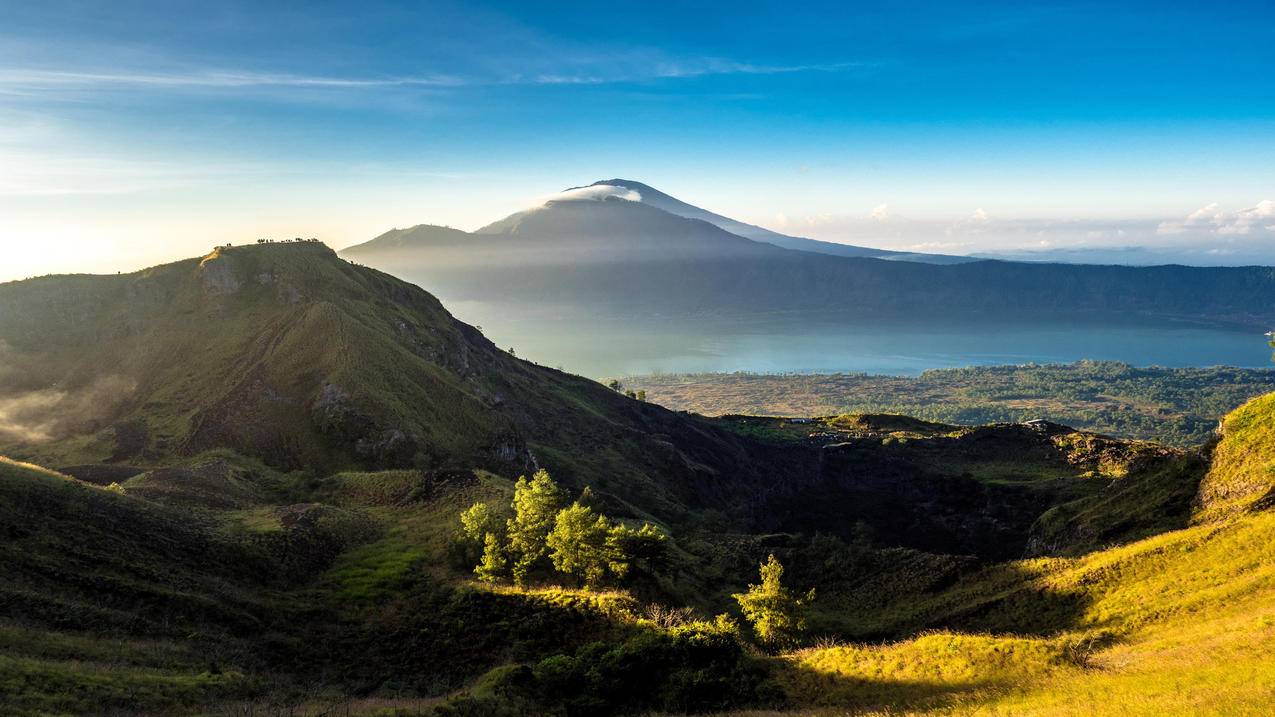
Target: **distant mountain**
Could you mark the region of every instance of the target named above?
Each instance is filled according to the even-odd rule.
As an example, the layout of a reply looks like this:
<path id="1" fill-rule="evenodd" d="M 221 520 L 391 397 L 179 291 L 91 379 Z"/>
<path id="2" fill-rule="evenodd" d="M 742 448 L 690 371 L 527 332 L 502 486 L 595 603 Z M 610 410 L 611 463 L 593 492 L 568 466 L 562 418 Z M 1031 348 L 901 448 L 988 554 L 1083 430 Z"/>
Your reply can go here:
<path id="1" fill-rule="evenodd" d="M 626 188 L 639 193 L 641 202 L 679 216 L 703 220 L 734 234 L 756 241 L 764 242 L 785 248 L 837 256 L 860 257 L 939 264 L 955 264 L 979 260 L 970 257 L 895 251 L 822 241 L 785 235 L 757 226 L 744 223 L 691 205 L 640 182 L 622 179 L 596 181 L 592 186 L 613 186 Z"/>
<path id="2" fill-rule="evenodd" d="M 510 216 L 469 235 L 427 226 L 397 231 L 343 251 L 343 255 L 419 283 L 449 302 L 481 302 L 491 306 L 489 315 L 546 313 L 627 319 L 784 317 L 824 321 L 926 318 L 1061 320 L 1132 319 L 1222 321 L 1258 325 L 1275 322 L 1275 268 L 1126 267 L 980 261 L 946 265 L 843 256 L 783 248 L 737 235 L 708 220 L 682 217 L 635 197 L 643 192 L 657 200 L 661 195 L 643 184 L 631 183 L 606 191 L 567 191 L 561 199 Z"/>

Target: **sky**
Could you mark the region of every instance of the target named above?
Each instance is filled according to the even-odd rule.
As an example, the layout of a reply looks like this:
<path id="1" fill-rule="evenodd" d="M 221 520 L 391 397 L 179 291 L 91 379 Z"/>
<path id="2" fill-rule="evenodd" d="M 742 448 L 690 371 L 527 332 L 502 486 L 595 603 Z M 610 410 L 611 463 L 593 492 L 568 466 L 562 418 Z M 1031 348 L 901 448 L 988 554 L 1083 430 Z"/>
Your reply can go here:
<path id="1" fill-rule="evenodd" d="M 206 253 L 214 244 L 249 242 L 259 237 L 317 237 L 340 249 L 394 228 L 429 222 L 473 230 L 564 188 L 614 176 L 641 181 L 698 206 L 790 234 L 890 248 L 948 253 L 1175 258 L 1196 263 L 1275 263 L 1275 3 L 1012 2 L 702 3 L 428 2 L 0 2 L 0 281 L 53 272 L 115 272 Z"/>

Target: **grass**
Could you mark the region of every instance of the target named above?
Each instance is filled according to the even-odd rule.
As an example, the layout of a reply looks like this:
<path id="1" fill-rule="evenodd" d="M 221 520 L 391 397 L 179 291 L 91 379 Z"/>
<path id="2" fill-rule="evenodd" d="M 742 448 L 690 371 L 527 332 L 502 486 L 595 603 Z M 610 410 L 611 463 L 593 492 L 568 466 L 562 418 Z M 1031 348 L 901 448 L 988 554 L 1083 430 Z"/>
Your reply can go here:
<path id="1" fill-rule="evenodd" d="M 912 599 L 880 609 L 876 617 L 904 633 L 918 625 L 951 626 L 945 631 L 883 645 L 840 646 L 806 650 L 787 657 L 781 679 L 791 700 L 798 705 L 941 714 L 1257 714 L 1275 686 L 1275 557 L 1268 548 L 1275 540 L 1275 513 L 1246 517 L 1226 526 L 1197 526 L 1077 558 L 1025 561 L 986 569 L 929 598 Z M 1064 598 L 1065 610 L 1047 610 L 1050 595 Z"/>
<path id="2" fill-rule="evenodd" d="M 1222 425 L 1222 439 L 1215 449 L 1212 465 L 1201 486 L 1199 501 L 1200 510 L 1195 519 L 1204 521 L 1220 519 L 1249 510 L 1273 507 L 1275 503 L 1275 393 L 1252 400 L 1227 416 Z"/>
<path id="3" fill-rule="evenodd" d="M 90 385 L 103 366 L 145 369 L 119 416 L 147 418 L 148 445 L 124 459 L 150 469 L 113 491 L 6 458 L 0 465 L 0 712 L 53 714 L 108 709 L 177 713 L 271 702 L 299 691 L 296 704 L 360 704 L 356 709 L 417 708 L 469 685 L 485 701 L 532 684 L 529 704 L 598 712 L 622 703 L 697 710 L 786 699 L 793 709 L 1076 714 L 1111 705 L 1132 713 L 1178 708 L 1241 712 L 1269 698 L 1275 618 L 1275 512 L 1264 512 L 1275 463 L 1275 401 L 1259 399 L 1231 416 L 1197 502 L 1203 458 L 1157 446 L 1013 426 L 966 428 L 880 415 L 832 416 L 813 425 L 775 419 L 682 417 L 582 380 L 517 362 L 450 318 L 430 296 L 379 273 L 348 266 L 317 245 L 233 249 L 129 276 L 50 279 L 0 287 L 22 310 L 0 316 L 0 336 L 20 335 L 13 365 L 71 388 Z M 672 571 L 627 593 L 587 593 L 547 585 L 518 590 L 476 584 L 453 539 L 459 512 L 476 500 L 509 503 L 510 480 L 533 455 L 570 489 L 591 485 L 599 503 L 618 519 L 655 517 L 674 534 Z M 646 600 L 693 606 L 705 616 L 731 607 L 729 595 L 755 576 L 757 559 L 772 551 L 782 555 L 794 587 L 819 589 L 812 626 L 843 641 L 768 660 L 769 681 L 726 622 L 659 626 L 640 619 Z M 1024 536 L 1046 540 L 1049 557 L 1001 562 L 885 546 L 925 537 L 949 553 L 967 534 L 1013 558 Z M 109 425 L 89 421 L 85 432 L 55 445 L 20 444 L 30 454 L 100 461 L 119 448 Z M 200 453 L 207 446 L 238 447 L 254 457 Z"/>
<path id="4" fill-rule="evenodd" d="M 1275 695 L 1275 534 L 1275 512 L 1252 512 L 1250 498 L 1270 491 L 1271 414 L 1275 401 L 1262 397 L 1230 414 L 1209 478 L 1242 490 L 1221 493 L 1220 505 L 1206 499 L 1197 503 L 1197 524 L 1075 557 L 1027 560 L 996 565 L 965 575 L 948 588 L 929 594 L 899 595 L 891 602 L 845 603 L 840 609 L 856 614 L 862 632 L 903 634 L 940 630 L 883 644 L 835 645 L 799 651 L 783 657 L 779 678 L 794 708 L 812 714 L 851 709 L 861 714 L 1080 716 L 1094 714 L 1156 715 L 1169 714 L 1245 715 L 1266 713 Z"/>

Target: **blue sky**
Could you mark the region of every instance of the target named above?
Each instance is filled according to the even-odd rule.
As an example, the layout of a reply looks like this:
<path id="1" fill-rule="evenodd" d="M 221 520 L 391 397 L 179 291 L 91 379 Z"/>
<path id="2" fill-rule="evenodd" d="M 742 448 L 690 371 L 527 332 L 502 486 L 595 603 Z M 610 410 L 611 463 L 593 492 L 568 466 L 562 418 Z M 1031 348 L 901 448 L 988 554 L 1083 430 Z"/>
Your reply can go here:
<path id="1" fill-rule="evenodd" d="M 1275 4 L 1255 3 L 350 3 L 0 2 L 0 279 L 63 270 L 116 270 L 200 253 L 214 243 L 266 236 L 318 236 L 338 247 L 365 240 L 389 228 L 425 222 L 475 228 L 562 188 L 614 176 L 642 180 L 697 205 L 783 231 L 832 240 L 959 253 L 1142 246 L 1198 253 L 1202 262 L 1260 259 L 1275 235 L 1275 127 Z"/>

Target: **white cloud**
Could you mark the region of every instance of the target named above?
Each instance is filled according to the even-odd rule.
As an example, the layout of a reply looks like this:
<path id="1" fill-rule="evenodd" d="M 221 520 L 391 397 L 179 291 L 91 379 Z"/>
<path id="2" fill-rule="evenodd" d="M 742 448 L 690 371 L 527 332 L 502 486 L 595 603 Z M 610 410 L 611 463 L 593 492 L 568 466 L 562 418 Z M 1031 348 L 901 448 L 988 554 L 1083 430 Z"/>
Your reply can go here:
<path id="1" fill-rule="evenodd" d="M 159 73 L 123 71 L 117 72 L 98 72 L 27 70 L 0 70 L 0 88 L 16 90 L 68 89 L 114 86 L 130 86 L 164 88 L 242 88 L 265 87 L 365 88 L 421 86 L 456 86 L 464 83 L 462 79 L 442 75 L 434 76 L 371 78 L 352 78 L 238 71 L 207 71 Z"/>
<path id="2" fill-rule="evenodd" d="M 883 222 L 889 220 L 888 205 L 883 203 L 873 208 L 868 217 L 878 222 Z"/>
<path id="3" fill-rule="evenodd" d="M 1220 236 L 1249 236 L 1255 229 L 1273 231 L 1270 226 L 1265 225 L 1266 221 L 1275 216 L 1275 200 L 1268 200 L 1259 201 L 1255 206 L 1230 212 L 1221 209 L 1218 203 L 1214 202 L 1192 212 L 1183 220 L 1162 222 L 1157 228 L 1157 235 L 1174 235 L 1188 233 L 1212 234 Z"/>
<path id="4" fill-rule="evenodd" d="M 612 185 L 593 185 L 591 186 L 574 188 L 548 196 L 541 200 L 537 206 L 544 206 L 554 202 L 583 201 L 599 201 L 610 198 L 617 198 L 629 201 L 641 201 L 640 192 L 624 187 Z"/>
<path id="5" fill-rule="evenodd" d="M 981 222 L 985 222 L 989 220 L 989 216 L 985 210 L 981 208 L 977 208 L 970 217 L 970 221 Z"/>

